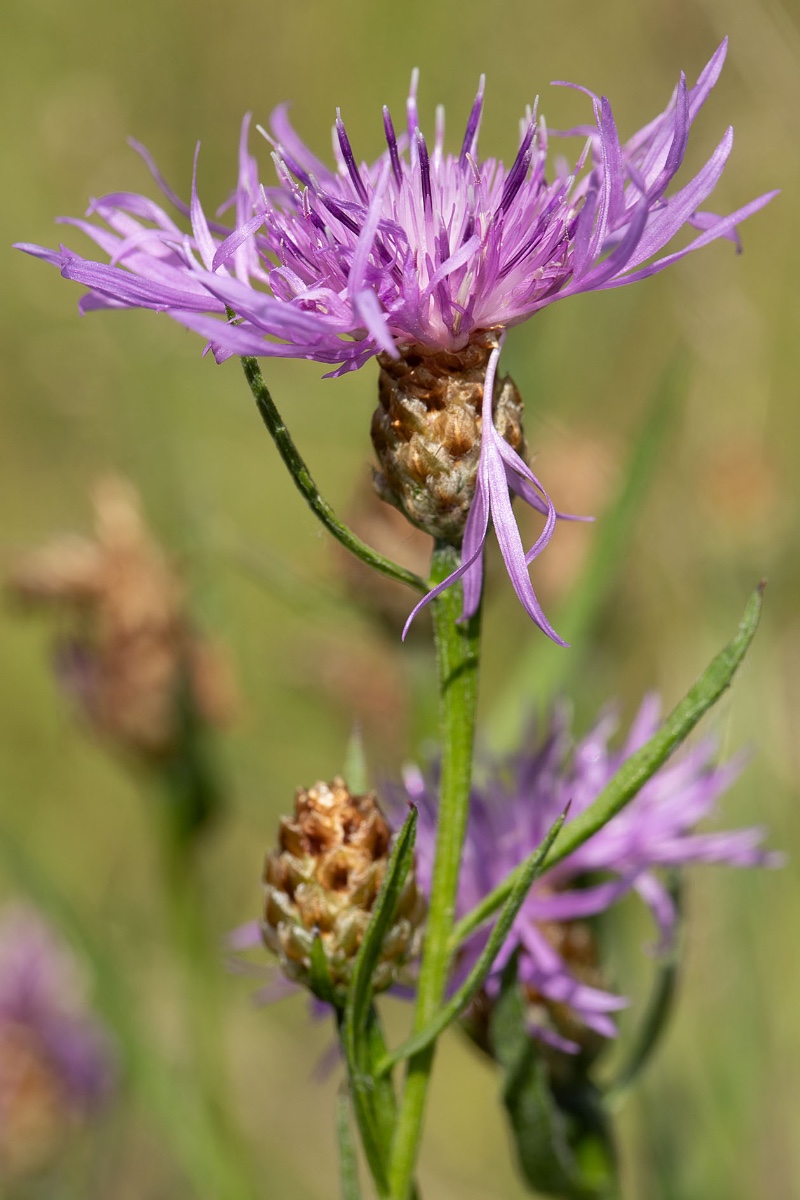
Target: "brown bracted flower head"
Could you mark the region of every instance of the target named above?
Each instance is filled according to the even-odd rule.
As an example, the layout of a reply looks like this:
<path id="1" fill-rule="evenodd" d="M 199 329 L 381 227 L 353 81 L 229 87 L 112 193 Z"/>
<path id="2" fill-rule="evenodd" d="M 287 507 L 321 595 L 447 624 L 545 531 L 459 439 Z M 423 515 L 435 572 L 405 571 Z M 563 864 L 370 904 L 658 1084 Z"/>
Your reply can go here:
<path id="1" fill-rule="evenodd" d="M 262 934 L 265 945 L 277 955 L 284 973 L 295 982 L 310 983 L 312 947 L 317 936 L 320 940 L 334 989 L 344 992 L 384 876 L 390 851 L 391 831 L 379 808 L 375 794 L 353 795 L 339 776 L 329 784 L 320 781 L 308 790 L 297 790 L 294 815 L 281 820 L 278 849 L 267 856 L 264 873 L 265 903 Z M 386 989 L 394 981 L 400 968 L 417 953 L 425 907 L 411 872 L 407 878 L 398 901 L 392 924 L 384 941 L 373 983 L 377 991 Z"/>

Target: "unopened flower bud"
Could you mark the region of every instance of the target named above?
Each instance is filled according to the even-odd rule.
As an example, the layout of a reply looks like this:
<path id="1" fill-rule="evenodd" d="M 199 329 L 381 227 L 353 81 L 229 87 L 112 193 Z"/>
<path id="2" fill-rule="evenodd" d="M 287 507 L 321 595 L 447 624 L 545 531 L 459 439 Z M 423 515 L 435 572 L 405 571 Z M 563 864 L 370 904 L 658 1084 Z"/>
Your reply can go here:
<path id="1" fill-rule="evenodd" d="M 404 349 L 399 359 L 380 354 L 379 403 L 372 420 L 372 440 L 381 470 L 375 474 L 375 486 L 381 498 L 399 508 L 409 521 L 434 537 L 460 546 L 475 493 L 481 446 L 483 389 L 490 353 L 498 345 L 496 336 L 490 332 L 477 335 L 462 351 L 434 350 L 418 345 Z M 522 422 L 523 403 L 515 385 L 509 376 L 495 379 L 492 402 L 495 427 L 503 438 L 522 458 L 525 452 Z"/>
<path id="2" fill-rule="evenodd" d="M 384 876 L 390 851 L 391 832 L 373 793 L 353 795 L 339 776 L 329 784 L 319 782 L 308 790 L 297 790 L 294 815 L 281 820 L 278 849 L 267 856 L 264 873 L 265 901 L 262 935 L 266 946 L 275 953 L 285 974 L 294 981 L 305 984 L 310 982 L 312 946 L 319 936 L 334 989 L 345 991 Z M 400 968 L 417 953 L 425 907 L 411 871 L 398 899 L 392 925 L 386 934 L 373 980 L 375 991 L 385 990 L 394 981 Z"/>

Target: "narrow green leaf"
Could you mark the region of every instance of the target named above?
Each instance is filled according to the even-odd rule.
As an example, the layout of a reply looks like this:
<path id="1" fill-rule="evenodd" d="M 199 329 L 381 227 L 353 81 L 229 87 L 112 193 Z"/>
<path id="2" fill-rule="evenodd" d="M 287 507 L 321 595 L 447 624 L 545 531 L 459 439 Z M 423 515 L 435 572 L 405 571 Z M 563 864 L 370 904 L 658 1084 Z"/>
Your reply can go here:
<path id="1" fill-rule="evenodd" d="M 376 1080 L 373 1063 L 385 1053 L 385 1044 L 375 1008 L 371 1005 L 367 1015 L 366 1025 L 354 1046 L 348 1047 L 345 1041 L 345 1030 L 343 1016 L 340 1028 L 340 1035 L 348 1067 L 348 1080 L 351 1100 L 365 1156 L 378 1196 L 383 1200 L 389 1196 L 388 1165 L 396 1117 L 396 1103 L 391 1078 Z"/>
<path id="2" fill-rule="evenodd" d="M 341 1200 L 361 1200 L 361 1192 L 358 1175 L 357 1157 L 350 1124 L 350 1108 L 347 1093 L 341 1090 L 337 1095 L 336 1108 L 336 1123 L 339 1152 Z"/>
<path id="3" fill-rule="evenodd" d="M 377 1066 L 386 1056 L 387 1049 L 381 1025 L 374 1003 L 370 1010 L 364 1040 L 364 1059 L 366 1067 L 366 1076 L 371 1094 L 371 1101 L 381 1144 L 388 1149 L 394 1133 L 397 1111 L 397 1102 L 391 1077 L 378 1075 Z"/>
<path id="4" fill-rule="evenodd" d="M 533 883 L 541 871 L 546 857 L 564 823 L 565 815 L 561 815 L 556 821 L 537 850 L 523 862 L 518 870 L 513 887 L 483 950 L 463 984 L 442 1008 L 430 1024 L 380 1061 L 377 1066 L 378 1075 L 384 1074 L 399 1062 L 432 1044 L 441 1034 L 464 1010 L 482 987 L 521 907 Z"/>
<path id="5" fill-rule="evenodd" d="M 350 1073 L 349 1078 L 350 1092 L 354 1111 L 366 1160 L 378 1195 L 383 1200 L 389 1195 L 387 1164 L 387 1148 L 382 1142 L 374 1110 L 371 1105 L 369 1091 L 363 1077 L 357 1077 Z"/>
<path id="6" fill-rule="evenodd" d="M 568 823 L 554 853 L 548 856 L 543 869 L 547 870 L 571 854 L 628 804 L 666 760 L 682 743 L 730 684 L 754 637 L 760 616 L 764 587 L 762 583 L 751 595 L 738 631 L 731 641 L 713 660 L 694 686 L 672 711 L 659 731 L 625 762 L 588 809 Z M 504 904 L 523 868 L 517 868 L 453 929 L 453 939 L 463 940 Z"/>
<path id="7" fill-rule="evenodd" d="M 676 936 L 674 944 L 668 955 L 657 964 L 655 980 L 646 1010 L 632 1047 L 627 1058 L 614 1079 L 605 1090 L 606 1101 L 610 1104 L 618 1107 L 643 1072 L 660 1042 L 668 1023 L 673 1007 L 677 989 L 680 966 L 680 939 Z M 679 915 L 681 910 L 681 889 L 679 875 L 675 873 L 669 883 L 669 891 Z"/>
<path id="8" fill-rule="evenodd" d="M 569 674 L 577 670 L 581 661 L 580 648 L 585 644 L 629 548 L 631 533 L 653 481 L 678 409 L 678 400 L 684 390 L 686 373 L 684 360 L 678 358 L 669 364 L 656 383 L 647 414 L 628 461 L 623 483 L 616 499 L 597 521 L 592 534 L 592 551 L 580 578 L 570 592 L 569 599 L 554 616 L 555 627 L 574 647 L 567 652 L 540 637 L 531 637 L 527 642 L 501 695 L 495 704 L 488 721 L 489 742 L 495 749 L 502 750 L 518 743 L 522 723 L 531 708 L 534 694 L 548 699 L 562 687 Z"/>
<path id="9" fill-rule="evenodd" d="M 659 731 L 639 750 L 628 758 L 590 807 L 569 823 L 555 851 L 549 855 L 545 865 L 547 870 L 572 853 L 602 827 L 631 800 L 696 726 L 701 718 L 729 686 L 756 632 L 762 607 L 763 583 L 751 595 L 737 633 L 728 645 L 716 656 L 703 674 L 670 714 Z"/>
<path id="10" fill-rule="evenodd" d="M 380 1197 L 388 1195 L 388 1165 L 394 1121 L 394 1094 L 390 1079 L 375 1080 L 373 1063 L 386 1051 L 372 999 L 372 981 L 384 940 L 393 919 L 397 902 L 412 862 L 417 819 L 416 809 L 411 809 L 394 845 L 374 908 L 356 959 L 340 1028 L 340 1037 L 347 1065 L 353 1107 L 367 1161 Z"/>
<path id="11" fill-rule="evenodd" d="M 294 482 L 314 514 L 331 534 L 354 555 L 388 577 L 408 585 L 421 593 L 428 592 L 428 585 L 414 573 L 388 559 L 367 545 L 337 518 L 329 503 L 322 497 L 277 408 L 264 379 L 257 358 L 246 356 L 241 358 L 243 370 L 261 418 Z M 228 309 L 229 316 L 235 315 Z"/>
<path id="12" fill-rule="evenodd" d="M 345 1011 L 344 1026 L 345 1039 L 349 1061 L 355 1061 L 355 1049 L 357 1041 L 366 1026 L 372 998 L 372 978 L 379 959 L 382 946 L 391 924 L 398 899 L 412 863 L 418 813 L 412 808 L 397 838 L 389 860 L 383 882 L 375 902 L 370 920 L 356 958 Z"/>

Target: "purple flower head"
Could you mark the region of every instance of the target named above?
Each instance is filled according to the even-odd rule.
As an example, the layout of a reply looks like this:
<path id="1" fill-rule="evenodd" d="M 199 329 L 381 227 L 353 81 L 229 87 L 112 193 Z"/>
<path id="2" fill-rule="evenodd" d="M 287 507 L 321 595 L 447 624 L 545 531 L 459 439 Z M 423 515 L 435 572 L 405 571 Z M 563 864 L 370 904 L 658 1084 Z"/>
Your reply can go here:
<path id="1" fill-rule="evenodd" d="M 505 964 L 518 951 L 518 976 L 532 1004 L 532 1032 L 564 1051 L 577 1052 L 579 1045 L 563 1033 L 584 1027 L 606 1038 L 617 1034 L 611 1014 L 628 1002 L 604 989 L 587 920 L 602 913 L 628 892 L 635 891 L 651 909 L 660 932 L 661 950 L 670 946 L 676 920 L 674 904 L 658 870 L 695 862 L 722 863 L 739 866 L 777 865 L 781 856 L 762 850 L 763 830 L 753 828 L 728 832 L 694 832 L 698 823 L 713 813 L 718 799 L 740 772 L 741 760 L 715 766 L 713 741 L 704 740 L 661 768 L 623 811 L 562 862 L 543 874 L 534 884 L 486 983 L 489 999 L 496 991 Z M 650 738 L 659 726 L 660 702 L 652 695 L 644 700 L 621 750 L 610 750 L 608 743 L 616 725 L 615 717 L 605 714 L 583 740 L 573 744 L 564 709 L 554 711 L 537 746 L 491 768 L 473 790 L 457 900 L 457 916 L 464 916 L 536 848 L 556 819 L 569 806 L 568 822 L 588 808 L 625 760 Z M 415 768 L 406 772 L 404 789 L 397 787 L 385 797 L 399 814 L 409 800 L 418 807 L 417 878 L 423 893 L 429 893 L 436 826 L 437 773 L 425 775 Z M 471 964 L 485 940 L 485 933 L 475 936 L 459 969 Z"/>
<path id="2" fill-rule="evenodd" d="M 15 1173 L 37 1165 L 51 1154 L 71 1125 L 94 1112 L 109 1095 L 114 1075 L 112 1048 L 103 1027 L 88 1008 L 78 964 L 70 952 L 33 910 L 10 906 L 0 913 L 0 1179 L 6 1170 Z"/>
<path id="3" fill-rule="evenodd" d="M 444 112 L 439 108 L 433 144 L 429 145 L 418 124 L 415 71 L 401 129 L 384 108 L 385 151 L 374 163 L 358 162 L 338 112 L 333 135 L 335 166 L 331 169 L 306 147 L 289 122 L 285 104 L 273 113 L 268 135 L 277 182 L 263 185 L 248 147 L 249 116 L 243 123 L 232 221 L 208 220 L 197 194 L 196 172 L 188 205 L 166 186 L 145 150 L 140 149 L 163 192 L 190 226 L 182 229 L 154 200 L 131 193 L 114 193 L 93 202 L 88 213 L 99 221 L 64 219 L 94 239 L 109 261 L 91 262 L 63 246 L 58 251 L 27 245 L 20 246 L 90 288 L 81 309 L 141 307 L 162 311 L 205 337 L 218 362 L 235 354 L 305 358 L 332 365 L 334 376 L 359 367 L 379 353 L 394 359 L 415 352 L 457 354 L 490 332 L 498 349 L 486 361 L 480 464 L 463 544 L 462 565 L 442 586 L 464 575 L 464 616 L 475 611 L 480 593 L 482 547 L 491 519 L 515 589 L 530 616 L 556 641 L 533 593 L 527 568 L 551 538 L 557 513 L 525 461 L 497 434 L 492 421 L 492 389 L 503 332 L 556 300 L 583 292 L 619 287 L 646 278 L 720 236 L 736 240 L 736 225 L 769 202 L 769 192 L 725 217 L 700 211 L 723 171 L 734 139 L 730 128 L 694 179 L 666 194 L 684 159 L 690 127 L 719 76 L 727 46 L 723 41 L 691 89 L 682 76 L 666 109 L 625 143 L 620 141 L 609 102 L 588 92 L 595 122 L 572 131 L 588 139 L 575 165 L 548 167 L 548 130 L 535 105 L 522 119 L 519 150 L 510 167 L 477 151 L 485 82 L 481 81 L 458 154 L 444 151 Z M 544 531 L 526 554 L 510 509 L 509 487 L 546 516 Z M 668 255 L 660 252 L 686 224 L 700 231 L 687 246 Z"/>

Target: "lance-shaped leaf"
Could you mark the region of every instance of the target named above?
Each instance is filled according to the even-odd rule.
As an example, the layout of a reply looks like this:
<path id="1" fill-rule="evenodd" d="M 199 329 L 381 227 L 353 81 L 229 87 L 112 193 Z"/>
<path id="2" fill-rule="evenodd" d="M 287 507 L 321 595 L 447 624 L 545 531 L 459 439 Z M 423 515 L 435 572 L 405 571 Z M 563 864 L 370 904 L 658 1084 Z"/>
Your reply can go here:
<path id="1" fill-rule="evenodd" d="M 394 1122 L 395 1099 L 390 1078 L 375 1079 L 375 1064 L 385 1053 L 385 1044 L 373 1003 L 373 976 L 407 876 L 412 865 L 417 816 L 416 810 L 412 808 L 397 838 L 357 956 L 340 1026 L 340 1036 L 347 1063 L 353 1105 L 368 1163 L 380 1197 L 388 1194 L 387 1168 Z"/>
<path id="2" fill-rule="evenodd" d="M 704 673 L 670 714 L 659 731 L 639 750 L 629 757 L 590 807 L 576 817 L 566 828 L 557 848 L 549 857 L 545 867 L 550 867 L 564 859 L 601 828 L 632 799 L 665 761 L 685 740 L 701 718 L 729 686 L 756 632 L 761 611 L 764 585 L 762 583 L 751 595 L 737 633 L 731 641 L 712 661 Z"/>
<path id="3" fill-rule="evenodd" d="M 340 1008 L 342 1003 L 342 996 L 337 994 L 332 979 L 321 936 L 317 930 L 314 936 L 310 953 L 309 987 L 313 994 L 320 1000 L 330 1004 L 335 1008 Z"/>
<path id="4" fill-rule="evenodd" d="M 378 1074 L 384 1074 L 400 1061 L 417 1053 L 433 1043 L 441 1034 L 466 1008 L 479 992 L 490 972 L 492 966 L 506 939 L 532 885 L 541 872 L 546 857 L 564 823 L 565 814 L 557 819 L 536 851 L 525 860 L 516 876 L 514 885 L 482 952 L 462 985 L 442 1008 L 431 1023 L 381 1060 L 377 1066 Z"/>
<path id="5" fill-rule="evenodd" d="M 343 1030 L 346 1046 L 353 1050 L 366 1026 L 372 998 L 372 978 L 379 960 L 384 940 L 391 926 L 398 901 L 412 863 L 418 811 L 411 808 L 392 850 L 381 887 L 372 910 L 372 914 L 356 958 L 346 1004 Z"/>
<path id="6" fill-rule="evenodd" d="M 706 712 L 713 706 L 730 684 L 754 637 L 760 616 L 764 586 L 760 584 L 750 597 L 737 633 L 724 649 L 716 656 L 686 695 L 671 712 L 659 730 L 637 751 L 627 759 L 592 804 L 567 824 L 556 846 L 549 854 L 543 868 L 547 870 L 566 858 L 591 837 L 627 805 L 670 756 L 686 739 Z M 457 923 L 453 931 L 453 944 L 459 944 L 505 903 L 524 867 L 520 866 L 481 901 L 479 905 Z"/>

